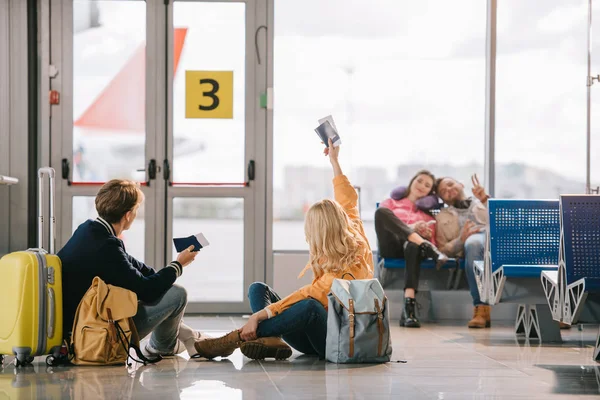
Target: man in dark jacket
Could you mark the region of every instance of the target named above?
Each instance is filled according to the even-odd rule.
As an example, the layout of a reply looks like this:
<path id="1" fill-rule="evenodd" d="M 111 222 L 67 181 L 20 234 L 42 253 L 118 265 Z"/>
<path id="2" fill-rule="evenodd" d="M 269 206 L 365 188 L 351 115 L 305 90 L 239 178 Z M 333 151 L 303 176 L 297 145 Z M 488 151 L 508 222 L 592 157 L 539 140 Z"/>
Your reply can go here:
<path id="1" fill-rule="evenodd" d="M 144 198 L 143 192 L 136 183 L 124 180 L 112 180 L 100 188 L 95 200 L 96 209 L 99 216 L 96 220 L 88 220 L 80 225 L 65 246 L 59 251 L 58 255 L 62 262 L 63 274 L 63 316 L 65 337 L 71 332 L 77 307 L 96 275 L 107 283 L 133 291 L 138 297 L 139 302 L 137 314 L 133 318 L 141 339 L 152 333 L 149 341 L 145 348 L 146 354 L 167 356 L 183 351 L 178 339 L 184 344 L 191 356 L 195 354 L 194 342 L 201 337 L 200 333 L 186 326 L 181 321 L 187 302 L 187 294 L 184 288 L 173 283 L 183 273 L 183 268 L 193 261 L 197 253 L 191 251 L 193 247 L 184 251 L 178 255 L 177 259 L 158 272 L 152 268 L 137 260 L 126 252 L 123 242 L 119 237 L 123 231 L 129 229 L 136 217 L 138 209 Z"/>

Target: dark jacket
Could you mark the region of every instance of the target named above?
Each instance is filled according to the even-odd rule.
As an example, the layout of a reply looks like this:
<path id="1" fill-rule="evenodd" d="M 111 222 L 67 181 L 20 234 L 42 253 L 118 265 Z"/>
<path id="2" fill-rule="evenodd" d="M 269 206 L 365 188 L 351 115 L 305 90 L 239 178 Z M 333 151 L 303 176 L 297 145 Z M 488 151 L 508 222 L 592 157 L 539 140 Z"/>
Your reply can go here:
<path id="1" fill-rule="evenodd" d="M 176 261 L 157 272 L 152 268 L 139 261 L 127 254 L 122 240 L 116 237 L 113 227 L 99 217 L 97 220 L 88 220 L 80 225 L 66 244 L 58 253 L 62 263 L 63 283 L 63 330 L 65 338 L 71 330 L 76 310 L 82 298 L 91 285 L 94 277 L 98 276 L 107 283 L 127 289 L 136 293 L 140 301 L 147 302 L 154 302 L 170 288 L 182 271 L 181 265 Z"/>

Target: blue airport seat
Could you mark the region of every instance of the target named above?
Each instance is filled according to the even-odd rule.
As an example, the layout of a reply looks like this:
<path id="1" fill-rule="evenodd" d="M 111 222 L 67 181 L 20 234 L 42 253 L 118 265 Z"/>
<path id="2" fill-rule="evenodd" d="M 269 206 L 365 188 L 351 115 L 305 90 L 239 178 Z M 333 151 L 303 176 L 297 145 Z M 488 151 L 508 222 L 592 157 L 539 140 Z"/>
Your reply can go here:
<path id="1" fill-rule="evenodd" d="M 558 265 L 507 265 L 509 264 L 503 266 L 504 271 L 504 275 L 508 278 L 539 278 L 543 271 L 558 271 Z"/>
<path id="2" fill-rule="evenodd" d="M 487 233 L 487 253 L 483 272 L 476 270 L 482 299 L 492 305 L 501 302 L 518 304 L 517 317 L 515 324 L 516 334 L 524 333 L 527 338 L 536 338 L 546 342 L 556 342 L 561 341 L 560 331 L 555 320 L 556 316 L 547 305 L 549 292 L 556 293 L 556 288 L 552 289 L 551 284 L 542 278 L 544 271 L 558 271 L 560 243 L 560 213 L 558 200 L 522 200 L 488 199 L 489 227 Z"/>
<path id="3" fill-rule="evenodd" d="M 562 195 L 560 200 L 563 225 L 564 245 L 564 257 L 566 272 L 566 283 L 570 284 L 585 278 L 585 290 L 593 293 L 600 292 L 600 196 L 592 195 Z"/>
<path id="4" fill-rule="evenodd" d="M 559 280 L 563 279 L 562 290 L 562 321 L 568 324 L 580 322 L 593 323 L 600 323 L 600 195 L 560 195 L 562 240 L 561 257 L 559 269 Z M 593 356 L 594 360 L 600 362 L 600 332 L 597 338 Z"/>
<path id="5" fill-rule="evenodd" d="M 559 204 L 558 200 L 511 200 L 489 199 L 488 203 L 490 222 L 489 234 L 490 238 L 491 272 L 493 273 L 505 265 L 510 265 L 513 269 L 519 267 L 538 266 L 540 271 L 547 265 L 549 270 L 557 267 L 560 237 L 560 227 Z M 535 272 L 522 272 L 526 275 Z M 540 277 L 541 272 L 536 275 Z"/>
<path id="6" fill-rule="evenodd" d="M 405 268 L 405 259 L 399 258 L 383 258 L 379 257 L 378 262 L 384 261 L 382 265 L 386 268 L 391 269 L 401 269 Z M 464 269 L 464 260 L 461 259 L 457 261 L 455 258 L 449 258 L 448 262 L 443 265 L 441 269 L 456 268 L 457 266 L 461 269 Z M 422 269 L 435 269 L 435 262 L 431 259 L 427 259 L 422 261 L 421 266 Z"/>

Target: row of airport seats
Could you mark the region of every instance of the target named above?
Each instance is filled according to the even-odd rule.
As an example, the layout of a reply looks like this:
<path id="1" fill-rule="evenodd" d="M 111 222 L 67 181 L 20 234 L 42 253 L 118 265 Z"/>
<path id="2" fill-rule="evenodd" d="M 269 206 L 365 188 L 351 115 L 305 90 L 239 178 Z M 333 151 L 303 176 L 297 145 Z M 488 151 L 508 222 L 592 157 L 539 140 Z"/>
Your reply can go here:
<path id="1" fill-rule="evenodd" d="M 492 305 L 500 303 L 518 303 L 517 318 L 515 324 L 516 334 L 523 334 L 528 338 L 537 338 L 544 342 L 562 342 L 558 321 L 570 325 L 581 323 L 600 323 L 600 195 L 561 195 L 559 200 L 489 200 L 490 226 L 487 235 L 485 261 L 476 263 L 475 270 L 482 299 Z M 600 362 L 600 332 L 594 350 L 594 359 Z"/>
<path id="2" fill-rule="evenodd" d="M 560 329 L 548 307 L 545 286 L 539 283 L 543 271 L 551 275 L 557 273 L 558 267 L 560 236 L 560 213 L 558 200 L 506 200 L 490 199 L 488 203 L 489 223 L 486 240 L 485 261 L 475 262 L 474 268 L 482 301 L 494 306 L 499 303 L 514 303 L 518 305 L 515 326 L 516 334 L 523 334 L 528 338 L 537 338 L 545 342 L 561 342 Z"/>
<path id="3" fill-rule="evenodd" d="M 482 300 L 493 306 L 500 303 L 513 303 L 517 305 L 515 332 L 529 339 L 538 339 L 543 342 L 562 342 L 558 321 L 570 325 L 580 323 L 600 323 L 600 195 L 562 195 L 559 200 L 511 200 L 489 199 L 488 204 L 490 226 L 487 230 L 485 259 L 475 263 L 474 269 Z M 447 280 L 446 289 L 456 289 L 460 283 L 460 273 L 465 264 L 459 260 L 453 260 L 445 266 L 453 277 Z M 404 259 L 384 259 L 379 256 L 379 266 L 385 268 L 404 268 Z M 600 362 L 600 332 L 595 346 L 594 359 Z M 422 265 L 424 272 L 435 267 L 430 259 Z"/>

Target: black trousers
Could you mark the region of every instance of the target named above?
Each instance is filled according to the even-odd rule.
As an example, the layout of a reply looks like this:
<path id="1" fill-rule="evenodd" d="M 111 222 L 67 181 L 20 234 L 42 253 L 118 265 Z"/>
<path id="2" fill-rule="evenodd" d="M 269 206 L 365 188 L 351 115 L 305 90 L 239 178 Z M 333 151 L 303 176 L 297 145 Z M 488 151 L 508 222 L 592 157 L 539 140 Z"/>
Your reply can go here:
<path id="1" fill-rule="evenodd" d="M 422 259 L 422 255 L 419 246 L 409 241 L 407 237 L 415 231 L 405 223 L 396 217 L 390 209 L 383 207 L 379 207 L 375 213 L 375 228 L 378 241 L 378 247 L 381 257 L 386 258 L 404 258 L 406 263 L 405 272 L 405 289 L 410 288 L 416 291 L 418 287 L 420 272 L 420 266 Z"/>

